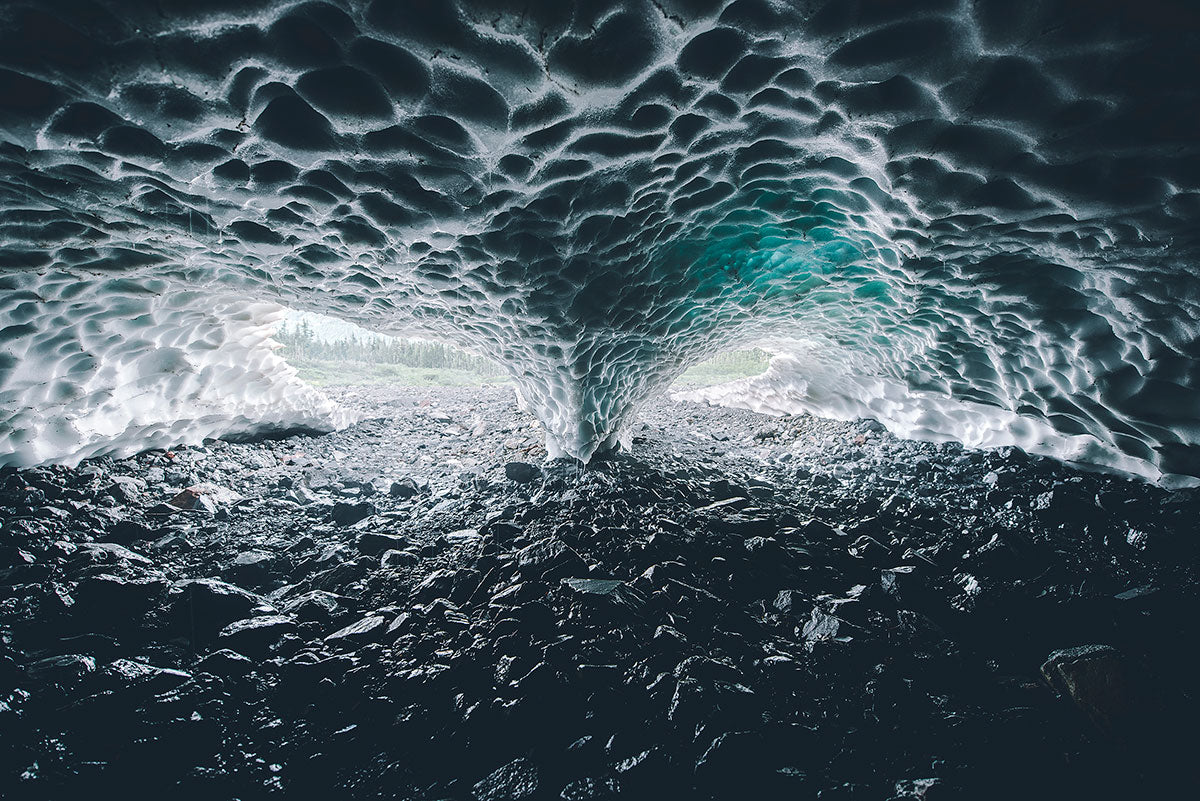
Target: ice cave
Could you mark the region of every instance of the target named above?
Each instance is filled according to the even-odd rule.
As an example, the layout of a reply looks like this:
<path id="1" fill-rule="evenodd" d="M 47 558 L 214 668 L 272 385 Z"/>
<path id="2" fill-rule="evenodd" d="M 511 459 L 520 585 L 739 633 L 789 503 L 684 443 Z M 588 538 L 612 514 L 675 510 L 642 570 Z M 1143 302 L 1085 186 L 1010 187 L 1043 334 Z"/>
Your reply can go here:
<path id="1" fill-rule="evenodd" d="M 1178 0 L 5 0 L 0 16 L 0 787 L 24 800 L 139 787 L 187 798 L 332 797 L 427 799 L 784 798 L 877 799 L 1185 797 L 1200 788 L 1191 753 L 1200 575 L 1200 5 Z M 277 337 L 286 313 L 323 314 L 380 335 L 430 337 L 496 362 L 507 380 L 470 389 L 306 381 Z M 710 357 L 753 346 L 772 354 L 767 371 L 706 387 L 674 383 Z"/>

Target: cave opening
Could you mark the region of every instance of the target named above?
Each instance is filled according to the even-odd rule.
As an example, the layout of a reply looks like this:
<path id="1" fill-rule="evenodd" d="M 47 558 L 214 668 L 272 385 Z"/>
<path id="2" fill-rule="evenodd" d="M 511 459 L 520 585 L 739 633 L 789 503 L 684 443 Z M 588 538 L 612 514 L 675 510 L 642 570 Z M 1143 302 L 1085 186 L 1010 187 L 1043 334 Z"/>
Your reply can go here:
<path id="1" fill-rule="evenodd" d="M 491 0 L 9 0 L 0 12 L 0 792 L 23 801 L 143 793 L 187 799 L 344 798 L 499 801 L 634 799 L 1111 799 L 1197 796 L 1195 643 L 1200 632 L 1200 281 L 1200 117 L 1196 117 L 1200 16 L 1187 0 L 1082 3 L 1077 0 L 644 0 L 504 3 Z"/>

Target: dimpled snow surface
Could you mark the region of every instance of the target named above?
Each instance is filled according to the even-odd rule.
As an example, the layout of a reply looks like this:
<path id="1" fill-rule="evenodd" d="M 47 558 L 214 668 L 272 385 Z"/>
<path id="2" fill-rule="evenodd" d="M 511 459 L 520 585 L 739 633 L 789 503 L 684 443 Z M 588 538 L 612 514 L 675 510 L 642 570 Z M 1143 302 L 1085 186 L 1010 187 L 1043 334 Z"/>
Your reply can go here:
<path id="1" fill-rule="evenodd" d="M 773 340 L 793 343 L 768 380 L 725 401 L 873 418 L 914 436 L 1023 447 L 1175 484 L 1200 474 L 1197 373 L 1200 141 L 1194 82 L 1200 70 L 1194 9 L 1186 2 L 870 1 L 489 2 L 206 0 L 15 0 L 0 10 L 0 463 L 24 465 L 125 452 L 236 431 L 345 425 L 349 415 L 300 380 L 273 351 L 270 333 L 282 306 L 333 315 L 381 332 L 446 337 L 504 363 L 546 433 L 550 453 L 585 459 L 620 442 L 641 405 L 693 363 L 730 347 Z"/>

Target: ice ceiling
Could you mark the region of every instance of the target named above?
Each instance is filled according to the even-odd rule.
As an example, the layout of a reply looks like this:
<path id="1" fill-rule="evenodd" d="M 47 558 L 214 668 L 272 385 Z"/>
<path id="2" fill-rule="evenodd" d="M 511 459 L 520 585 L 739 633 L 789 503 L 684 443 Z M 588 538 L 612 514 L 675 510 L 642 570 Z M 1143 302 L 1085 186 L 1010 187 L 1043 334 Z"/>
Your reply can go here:
<path id="1" fill-rule="evenodd" d="M 1196 259 L 1200 217 L 1200 41 L 1191 2 L 858 1 L 454 2 L 443 0 L 284 3 L 243 0 L 30 1 L 0 7 L 0 461 L 24 464 L 165 444 L 242 427 L 339 424 L 337 409 L 299 382 L 267 346 L 277 304 L 337 316 L 382 332 L 420 331 L 455 339 L 507 364 L 558 451 L 584 458 L 615 440 L 641 401 L 691 363 L 734 345 L 771 339 L 805 343 L 806 356 L 788 364 L 849 387 L 871 379 L 906 394 L 907 412 L 955 437 L 953 416 L 938 416 L 946 398 L 1025 423 L 1019 444 L 1051 432 L 1075 456 L 1156 477 L 1200 474 Z"/>

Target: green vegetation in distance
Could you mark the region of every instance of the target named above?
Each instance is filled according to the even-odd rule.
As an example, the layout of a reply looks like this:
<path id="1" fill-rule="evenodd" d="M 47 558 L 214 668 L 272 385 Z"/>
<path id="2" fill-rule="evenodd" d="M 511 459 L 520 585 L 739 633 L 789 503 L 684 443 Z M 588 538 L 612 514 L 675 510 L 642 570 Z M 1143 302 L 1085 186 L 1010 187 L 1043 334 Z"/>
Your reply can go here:
<path id="1" fill-rule="evenodd" d="M 693 366 L 683 373 L 672 385 L 673 389 L 693 389 L 716 385 L 743 378 L 759 375 L 767 369 L 771 356 L 768 352 L 758 348 L 722 353 L 713 358 Z"/>
<path id="2" fill-rule="evenodd" d="M 386 384 L 410 386 L 479 386 L 508 381 L 507 373 L 494 361 L 468 353 L 445 343 L 403 339 L 365 333 L 326 339 L 316 334 L 305 318 L 298 322 L 281 326 L 274 337 L 283 345 L 280 355 L 297 370 L 300 378 L 316 386 Z M 704 387 L 758 374 L 765 370 L 770 360 L 769 353 L 756 348 L 722 354 L 687 370 L 673 385 L 677 389 Z"/>
<path id="3" fill-rule="evenodd" d="M 471 354 L 445 343 L 403 339 L 366 333 L 330 338 L 319 336 L 305 318 L 295 325 L 281 325 L 274 337 L 283 345 L 279 355 L 303 372 L 308 367 L 320 368 L 331 379 L 336 378 L 343 365 L 347 377 L 356 372 L 360 373 L 379 372 L 381 376 L 392 375 L 401 383 L 405 383 L 406 370 L 374 371 L 368 368 L 383 366 L 476 374 L 484 380 L 506 376 L 503 369 L 491 360 Z M 346 380 L 332 383 L 364 383 Z M 372 380 L 365 383 L 381 383 L 385 381 Z"/>

